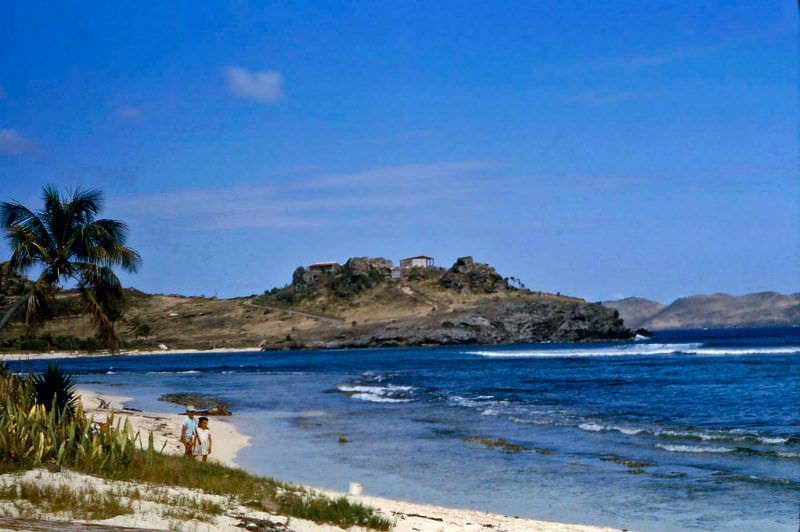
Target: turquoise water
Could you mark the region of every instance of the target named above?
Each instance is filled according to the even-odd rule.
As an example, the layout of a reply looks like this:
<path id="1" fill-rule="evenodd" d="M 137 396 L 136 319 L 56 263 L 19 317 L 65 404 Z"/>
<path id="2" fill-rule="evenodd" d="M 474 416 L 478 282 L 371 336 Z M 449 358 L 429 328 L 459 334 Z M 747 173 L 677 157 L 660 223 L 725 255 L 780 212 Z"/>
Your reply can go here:
<path id="1" fill-rule="evenodd" d="M 253 437 L 253 445 L 240 453 L 239 462 L 247 469 L 287 480 L 344 490 L 350 481 L 362 482 L 368 494 L 538 518 L 646 530 L 798 530 L 800 483 L 800 328 L 714 331 L 665 332 L 648 341 L 635 343 L 359 350 L 115 357 L 62 360 L 62 364 L 87 386 L 137 398 L 129 406 L 166 411 L 177 407 L 155 400 L 163 392 L 209 393 L 229 401 L 240 429 Z M 517 453 L 488 448 L 470 438 L 504 439 L 523 448 Z M 21 370 L 38 370 L 44 363 L 25 362 Z M 350 443 L 337 443 L 343 433 Z"/>

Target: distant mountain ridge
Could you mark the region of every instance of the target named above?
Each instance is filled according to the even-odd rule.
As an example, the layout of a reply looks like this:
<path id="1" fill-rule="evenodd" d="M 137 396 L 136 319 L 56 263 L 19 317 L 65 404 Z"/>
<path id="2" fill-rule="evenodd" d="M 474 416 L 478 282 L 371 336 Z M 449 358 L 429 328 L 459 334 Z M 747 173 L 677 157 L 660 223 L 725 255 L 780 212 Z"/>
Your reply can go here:
<path id="1" fill-rule="evenodd" d="M 644 328 L 652 330 L 668 329 L 717 328 L 760 326 L 783 326 L 800 324 L 800 293 L 790 294 L 780 294 L 776 292 L 760 292 L 737 296 L 723 293 L 691 296 L 680 298 L 668 305 L 645 299 L 635 297 L 603 302 L 604 305 L 618 310 L 626 325 L 631 329 Z"/>

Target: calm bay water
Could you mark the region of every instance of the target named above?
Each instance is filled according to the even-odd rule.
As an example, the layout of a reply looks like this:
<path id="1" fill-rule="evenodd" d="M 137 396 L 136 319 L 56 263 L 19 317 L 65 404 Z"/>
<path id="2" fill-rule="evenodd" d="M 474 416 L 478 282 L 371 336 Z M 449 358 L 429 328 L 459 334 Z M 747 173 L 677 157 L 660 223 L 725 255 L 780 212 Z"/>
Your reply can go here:
<path id="1" fill-rule="evenodd" d="M 165 392 L 194 392 L 218 396 L 231 404 L 235 423 L 254 440 L 238 460 L 248 470 L 292 481 L 344 490 L 350 481 L 361 482 L 369 494 L 545 519 L 648 530 L 797 530 L 800 504 L 800 328 L 664 332 L 645 342 L 611 344 L 482 346 L 447 348 L 173 355 L 68 359 L 59 362 L 87 387 L 136 398 L 128 406 L 172 412 L 179 408 L 156 400 Z M 525 448 L 520 452 L 506 452 L 477 443 L 473 438 L 502 439 Z M 46 362 L 17 362 L 10 367 L 24 371 L 40 370 Z M 339 444 L 340 433 L 350 442 Z"/>

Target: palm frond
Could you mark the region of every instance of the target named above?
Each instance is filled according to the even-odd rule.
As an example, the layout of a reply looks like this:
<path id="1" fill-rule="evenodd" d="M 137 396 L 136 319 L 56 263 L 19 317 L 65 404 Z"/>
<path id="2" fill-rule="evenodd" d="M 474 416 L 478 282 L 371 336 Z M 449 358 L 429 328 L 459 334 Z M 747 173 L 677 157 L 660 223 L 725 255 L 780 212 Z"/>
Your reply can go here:
<path id="1" fill-rule="evenodd" d="M 44 207 L 39 215 L 47 229 L 56 248 L 61 247 L 61 237 L 64 232 L 65 219 L 64 212 L 64 207 L 61 195 L 57 189 L 51 185 L 43 187 L 43 195 Z"/>
<path id="2" fill-rule="evenodd" d="M 66 242 L 77 229 L 93 222 L 96 215 L 102 207 L 104 200 L 102 192 L 98 190 L 82 190 L 78 188 L 73 191 L 69 200 L 64 207 L 64 218 L 65 216 L 63 241 Z"/>
<path id="3" fill-rule="evenodd" d="M 40 244 L 40 241 L 35 234 L 26 228 L 21 226 L 12 226 L 6 230 L 6 235 L 13 251 L 10 261 L 10 267 L 14 270 L 21 273 L 34 264 L 38 262 L 47 262 L 49 255 L 49 251 Z"/>
<path id="4" fill-rule="evenodd" d="M 90 263 L 74 263 L 78 276 L 79 289 L 89 311 L 92 315 L 97 327 L 98 336 L 107 342 L 115 350 L 117 346 L 117 338 L 114 329 L 114 322 L 121 314 L 122 305 L 124 301 L 124 291 L 120 281 L 111 268 Z"/>
<path id="5" fill-rule="evenodd" d="M 127 237 L 127 226 L 122 222 L 116 220 L 100 219 L 86 225 L 76 231 L 70 245 L 72 252 L 80 259 L 107 266 L 120 266 L 128 271 L 135 271 L 141 259 L 138 252 L 123 245 Z"/>
<path id="6" fill-rule="evenodd" d="M 44 248 L 52 251 L 55 248 L 54 243 L 43 219 L 37 214 L 18 202 L 3 202 L 0 206 L 0 222 L 8 237 L 12 237 L 11 232 L 21 230 L 31 235 L 31 238 L 37 242 L 41 248 Z"/>
<path id="7" fill-rule="evenodd" d="M 95 320 L 100 336 L 115 344 L 114 323 L 120 316 L 124 297 L 122 286 L 112 268 L 119 267 L 132 272 L 136 270 L 141 258 L 135 250 L 126 246 L 127 226 L 121 221 L 95 218 L 104 203 L 102 191 L 75 189 L 62 194 L 53 186 L 43 187 L 44 208 L 36 213 L 17 202 L 0 203 L 0 221 L 12 250 L 11 266 L 18 271 L 39 264 L 42 268 L 42 274 L 31 290 L 13 306 L 13 311 L 24 307 L 26 323 L 30 324 L 49 312 L 53 292 L 65 278 L 76 279 L 87 306 Z M 0 320 L 0 328 L 4 327 L 11 315 L 9 310 Z"/>

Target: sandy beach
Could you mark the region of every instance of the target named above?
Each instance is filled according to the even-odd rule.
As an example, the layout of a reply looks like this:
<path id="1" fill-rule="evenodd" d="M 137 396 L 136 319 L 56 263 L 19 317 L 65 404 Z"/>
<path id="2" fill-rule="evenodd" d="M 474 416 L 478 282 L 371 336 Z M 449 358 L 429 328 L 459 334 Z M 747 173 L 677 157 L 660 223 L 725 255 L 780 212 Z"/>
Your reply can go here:
<path id="1" fill-rule="evenodd" d="M 95 522 L 110 525 L 158 529 L 173 529 L 205 531 L 220 530 L 240 530 L 246 519 L 257 519 L 302 532 L 342 530 L 336 527 L 295 519 L 288 521 L 285 517 L 252 510 L 226 498 L 183 488 L 148 486 L 132 482 L 118 482 L 72 472 L 52 473 L 42 469 L 26 472 L 21 475 L 0 475 L 0 485 L 25 481 L 55 485 L 90 486 L 99 491 L 113 490 L 118 493 L 136 487 L 147 493 L 158 493 L 160 496 L 136 501 L 134 505 L 135 513 Z M 607 528 L 533 520 L 492 514 L 466 509 L 457 509 L 386 499 L 365 494 L 358 496 L 347 495 L 350 500 L 373 507 L 395 522 L 394 530 L 402 532 L 434 532 L 449 530 L 550 531 L 557 532 L 614 530 Z M 124 403 L 132 398 L 81 389 L 79 393 L 87 414 L 104 421 L 113 411 L 115 418 L 131 423 L 133 432 L 139 432 L 146 443 L 149 432 L 153 432 L 155 445 L 168 453 L 179 454 L 183 451 L 178 440 L 182 415 L 154 412 L 145 412 L 126 409 Z M 214 439 L 213 459 L 236 468 L 236 455 L 244 447 L 250 445 L 250 439 L 225 418 L 211 417 L 210 425 Z M 213 523 L 194 521 L 177 523 L 164 516 L 170 497 L 189 497 L 211 501 L 226 507 L 224 515 L 217 516 Z M 333 491 L 307 487 L 311 490 L 333 497 L 339 497 L 346 494 Z"/>
<path id="2" fill-rule="evenodd" d="M 127 419 L 134 433 L 139 433 L 142 441 L 147 444 L 149 433 L 153 432 L 155 449 L 172 454 L 183 454 L 183 448 L 179 440 L 183 415 L 175 414 L 134 411 L 124 408 L 124 403 L 132 398 L 80 389 L 79 393 L 87 415 L 94 416 L 95 420 L 105 421 L 112 411 L 116 422 L 124 423 Z M 213 436 L 213 454 L 212 459 L 229 466 L 236 467 L 235 458 L 238 451 L 250 444 L 250 438 L 244 435 L 231 423 L 223 417 L 212 417 L 210 423 Z"/>
<path id="3" fill-rule="evenodd" d="M 86 357 L 129 356 L 140 356 L 174 354 L 194 354 L 199 353 L 210 354 L 219 354 L 249 352 L 257 352 L 262 350 L 258 347 L 242 347 L 237 348 L 195 349 L 171 349 L 145 350 L 121 350 L 117 353 L 113 353 L 105 351 L 94 352 L 78 351 L 52 351 L 45 353 L 41 352 L 31 353 L 0 353 L 0 363 L 8 361 L 43 360 L 54 359 Z"/>

